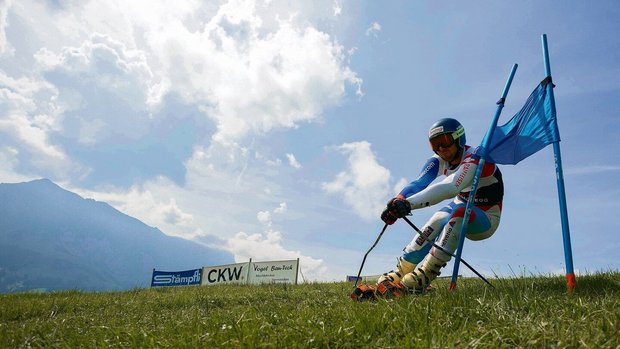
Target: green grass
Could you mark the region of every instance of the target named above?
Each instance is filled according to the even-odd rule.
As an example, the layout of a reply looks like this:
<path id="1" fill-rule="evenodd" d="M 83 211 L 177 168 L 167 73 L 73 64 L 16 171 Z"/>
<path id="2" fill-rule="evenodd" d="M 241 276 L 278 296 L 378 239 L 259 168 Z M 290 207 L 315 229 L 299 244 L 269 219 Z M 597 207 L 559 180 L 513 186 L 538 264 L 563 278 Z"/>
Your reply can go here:
<path id="1" fill-rule="evenodd" d="M 86 347 L 257 348 L 285 348 L 298 347 L 329 348 L 431 348 L 464 347 L 497 348 L 527 347 L 616 348 L 620 346 L 620 272 L 607 272 L 578 278 L 575 293 L 567 294 L 564 277 L 529 277 L 490 280 L 497 288 L 491 289 L 477 279 L 460 280 L 458 291 L 448 291 L 446 281 L 441 280 L 435 284 L 437 291 L 423 296 L 408 296 L 394 300 L 382 300 L 375 302 L 355 302 L 348 298 L 353 286 L 349 283 L 333 283 L 286 285 L 186 287 L 130 290 L 125 292 L 87 293 L 74 291 L 36 294 L 30 293 L 0 295 L 0 348 L 43 347 Z"/>

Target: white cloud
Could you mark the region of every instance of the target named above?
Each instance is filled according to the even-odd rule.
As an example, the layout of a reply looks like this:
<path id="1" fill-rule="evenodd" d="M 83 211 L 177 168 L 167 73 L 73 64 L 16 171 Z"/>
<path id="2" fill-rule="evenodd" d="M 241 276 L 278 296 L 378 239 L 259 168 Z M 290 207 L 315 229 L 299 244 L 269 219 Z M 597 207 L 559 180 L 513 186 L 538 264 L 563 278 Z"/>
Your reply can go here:
<path id="1" fill-rule="evenodd" d="M 62 150 L 57 147 L 50 144 L 48 140 L 48 135 L 45 127 L 35 121 L 30 119 L 25 115 L 11 115 L 0 120 L 0 130 L 13 135 L 29 148 L 33 154 L 34 153 L 40 152 L 45 159 L 49 159 L 57 161 L 66 161 L 66 156 Z"/>
<path id="2" fill-rule="evenodd" d="M 272 229 L 274 217 L 287 213 L 288 207 L 286 202 L 281 202 L 272 210 L 260 210 L 255 217 L 262 226 L 263 232 L 250 234 L 235 229 L 246 224 L 244 229 L 262 229 L 260 227 L 242 222 L 244 214 L 252 207 L 244 207 L 240 202 L 247 203 L 253 201 L 251 196 L 239 196 L 239 200 L 227 200 L 232 196 L 229 191 L 218 193 L 216 189 L 222 185 L 230 187 L 230 182 L 235 182 L 234 178 L 227 176 L 229 183 L 211 182 L 213 174 L 205 179 L 212 185 L 197 187 L 179 187 L 164 178 L 159 178 L 141 185 L 134 185 L 128 190 L 111 187 L 102 187 L 95 191 L 82 190 L 77 188 L 69 189 L 85 197 L 107 202 L 124 213 L 138 218 L 149 225 L 157 227 L 167 234 L 198 240 L 212 247 L 224 249 L 232 253 L 237 261 L 246 261 L 250 258 L 257 261 L 263 260 L 300 259 L 302 272 L 307 280 L 340 280 L 342 276 L 331 273 L 322 260 L 309 256 L 301 251 L 287 248 L 281 232 Z M 210 170 L 217 173 L 216 167 Z M 218 188 L 224 190 L 228 188 Z"/>
<path id="3" fill-rule="evenodd" d="M 7 75 L 4 71 L 0 70 L 0 101 L 3 101 L 0 105 L 0 117 L 5 117 L 18 114 L 29 115 L 32 120 L 37 122 L 41 127 L 50 130 L 58 130 L 58 126 L 55 120 L 63 111 L 56 102 L 58 95 L 58 91 L 53 85 L 38 79 L 24 77 L 15 79 Z"/>
<path id="4" fill-rule="evenodd" d="M 258 212 L 257 217 L 258 220 L 264 225 L 270 228 L 273 224 L 272 217 L 273 219 L 273 214 L 281 214 L 285 213 L 287 209 L 287 204 L 283 201 L 275 210 L 274 208 L 273 213 L 269 211 L 262 211 Z"/>
<path id="5" fill-rule="evenodd" d="M 591 165 L 587 166 L 570 168 L 566 168 L 563 172 L 567 175 L 585 175 L 601 173 L 608 172 L 616 172 L 620 171 L 620 166 L 616 165 Z"/>
<path id="6" fill-rule="evenodd" d="M 344 49 L 328 35 L 301 21 L 295 16 L 278 20 L 272 29 L 263 25 L 269 20 L 258 15 L 255 1 L 232 1 L 221 6 L 217 14 L 207 22 L 201 31 L 191 31 L 180 25 L 172 25 L 170 29 L 147 36 L 162 64 L 169 87 L 190 102 L 203 103 L 205 113 L 216 122 L 218 130 L 213 139 L 223 142 L 236 141 L 251 132 L 264 133 L 277 128 L 288 128 L 297 127 L 299 123 L 317 119 L 325 109 L 338 104 L 345 94 L 346 85 L 350 84 L 359 87 L 361 80 L 345 63 Z"/>
<path id="7" fill-rule="evenodd" d="M 342 6 L 338 1 L 334 1 L 333 6 L 333 13 L 335 17 L 337 17 L 341 15 L 342 11 Z"/>
<path id="8" fill-rule="evenodd" d="M 315 6 L 304 2 L 236 0 L 207 3 L 192 0 L 180 1 L 171 6 L 159 2 L 134 1 L 129 3 L 114 0 L 107 2 L 67 2 L 60 6 L 27 1 L 11 7 L 11 16 L 17 17 L 30 45 L 25 55 L 35 58 L 37 65 L 26 67 L 36 77 L 29 80 L 45 82 L 55 95 L 46 102 L 55 111 L 40 114 L 52 119 L 52 130 L 63 137 L 49 137 L 51 130 L 46 130 L 48 150 L 59 155 L 63 148 L 51 139 L 65 139 L 90 148 L 119 138 L 136 142 L 150 133 L 155 118 L 179 118 L 175 111 L 166 111 L 163 97 L 169 94 L 179 96 L 206 115 L 218 127 L 212 138 L 223 144 L 236 143 L 250 133 L 263 134 L 279 128 L 294 128 L 305 122 L 319 120 L 323 111 L 340 103 L 346 94 L 347 86 L 353 86 L 361 96 L 361 79 L 349 67 L 344 48 L 330 35 L 315 28 L 312 21 L 333 18 L 329 5 L 333 0 L 326 0 Z M 6 18 L 10 2 L 3 2 L 0 8 L 0 18 Z M 40 97 L 26 101 L 42 107 Z M 0 33 L 5 34 L 6 22 L 1 22 Z M 289 164 L 295 168 L 299 163 L 289 159 Z M 24 104 L 19 115 L 28 114 Z M 38 30 L 30 29 L 29 25 L 36 22 Z"/>
<path id="9" fill-rule="evenodd" d="M 349 143 L 343 144 L 337 148 L 341 153 L 348 156 L 348 168 L 337 174 L 333 181 L 322 184 L 322 188 L 328 193 L 342 195 L 345 202 L 351 206 L 357 214 L 363 218 L 368 220 L 375 219 L 377 215 L 380 211 L 390 193 L 389 189 L 390 171 L 382 166 L 377 162 L 375 154 L 371 151 L 371 144 L 365 141 Z"/>
<path id="10" fill-rule="evenodd" d="M 371 36 L 378 37 L 378 35 L 382 28 L 380 24 L 377 22 L 373 22 L 370 26 L 366 31 L 366 36 Z"/>
<path id="11" fill-rule="evenodd" d="M 12 4 L 12 0 L 4 0 L 0 2 L 0 56 L 8 50 L 8 44 L 6 36 L 6 28 L 8 24 L 7 19 L 8 13 L 10 8 Z"/>
<path id="12" fill-rule="evenodd" d="M 296 169 L 300 169 L 302 167 L 300 163 L 298 162 L 293 154 L 287 153 L 286 156 L 288 160 L 290 166 Z"/>
<path id="13" fill-rule="evenodd" d="M 259 211 L 257 215 L 257 219 L 262 223 L 268 226 L 270 226 L 272 225 L 271 218 L 271 213 L 268 211 Z"/>
<path id="14" fill-rule="evenodd" d="M 60 98 L 65 108 L 74 113 L 64 117 L 64 123 L 71 125 L 75 123 L 79 127 L 65 127 L 65 135 L 77 139 L 80 143 L 92 145 L 119 134 L 130 139 L 136 139 L 147 133 L 150 120 L 146 117 L 151 109 L 160 99 L 161 86 L 155 81 L 154 76 L 146 60 L 146 54 L 142 51 L 128 48 L 122 43 L 106 35 L 95 33 L 76 47 L 64 47 L 58 55 L 43 47 L 34 55 L 40 68 L 47 75 L 50 82 L 59 85 L 61 90 Z M 108 104 L 103 108 L 102 104 Z"/>
<path id="15" fill-rule="evenodd" d="M 25 78 L 13 79 L 0 70 L 0 132 L 3 136 L 0 140 L 0 146 L 10 147 L 16 149 L 15 156 L 21 156 L 34 171 L 38 170 L 47 175 L 54 175 L 63 177 L 71 173 L 76 174 L 84 170 L 72 162 L 61 147 L 53 143 L 50 138 L 54 134 L 60 131 L 59 121 L 63 108 L 57 101 L 58 93 L 55 87 L 46 82 L 34 79 Z"/>
<path id="16" fill-rule="evenodd" d="M 279 213 L 277 214 L 285 213 L 287 210 L 287 205 L 284 201 L 283 203 L 280 203 L 279 207 L 274 210 L 274 213 Z"/>
<path id="17" fill-rule="evenodd" d="M 19 164 L 18 156 L 19 154 L 19 150 L 13 147 L 7 146 L 0 146 L 0 164 L 3 164 L 0 167 L 0 181 L 9 183 L 16 182 L 22 182 L 34 179 L 19 174 L 16 169 Z"/>
<path id="18" fill-rule="evenodd" d="M 146 60 L 146 54 L 141 50 L 128 48 L 124 43 L 104 34 L 94 32 L 78 47 L 65 46 L 57 55 L 45 48 L 40 49 L 35 55 L 36 60 L 45 71 L 60 70 L 68 76 L 77 77 L 101 88 L 113 92 L 121 100 L 142 106 L 149 101 L 149 91 L 154 88 L 152 82 L 154 75 Z"/>
<path id="19" fill-rule="evenodd" d="M 217 189 L 233 194 L 241 194 L 247 183 L 243 181 L 244 176 L 247 165 L 250 160 L 248 149 L 236 143 L 223 144 L 215 142 L 208 147 L 196 146 L 192 155 L 186 162 L 185 166 L 187 170 L 186 178 L 187 184 L 185 186 L 204 189 L 210 188 Z"/>
<path id="20" fill-rule="evenodd" d="M 300 265 L 303 275 L 308 281 L 320 279 L 324 279 L 328 276 L 328 272 L 322 260 L 303 255 L 301 251 L 292 251 L 285 249 L 282 245 L 282 234 L 277 231 L 269 230 L 264 233 L 249 234 L 242 232 L 237 233 L 235 236 L 227 240 L 223 248 L 234 254 L 235 262 L 243 262 L 251 259 L 255 261 L 280 260 L 300 259 Z"/>
<path id="21" fill-rule="evenodd" d="M 154 181 L 141 185 L 134 185 L 128 189 L 119 188 L 108 186 L 95 190 L 85 190 L 78 188 L 70 189 L 84 197 L 108 203 L 123 213 L 139 219 L 150 226 L 156 227 L 168 234 L 190 239 L 205 233 L 195 224 L 193 215 L 184 211 L 177 203 L 178 199 L 172 196 L 182 194 L 182 190 L 164 178 L 159 178 Z"/>
<path id="22" fill-rule="evenodd" d="M 232 239 L 240 232 L 264 231 L 256 241 L 273 249 L 264 249 L 265 259 L 300 256 L 303 268 L 309 264 L 317 277 L 326 270 L 320 260 L 292 250 L 272 226 L 302 215 L 299 203 L 287 205 L 291 192 L 280 170 L 284 164 L 296 168 L 302 167 L 293 154 L 275 155 L 247 144 L 249 137 L 320 120 L 324 111 L 341 103 L 351 88 L 361 95 L 361 79 L 351 70 L 348 52 L 336 39 L 313 24 L 334 20 L 334 0 L 302 1 L 216 1 L 179 0 L 175 5 L 141 0 L 126 2 L 120 0 L 54 3 L 25 0 L 13 3 L 9 17 L 16 27 L 6 32 L 7 1 L 0 4 L 0 45 L 5 49 L 18 46 L 17 54 L 28 59 L 10 64 L 21 68 L 8 73 L 0 72 L 0 159 L 5 165 L 0 173 L 3 179 L 23 178 L 16 172 L 27 166 L 34 167 L 33 173 L 51 178 L 81 195 L 110 203 L 116 208 L 172 235 L 193 238 L 209 235 L 220 241 Z M 170 100 L 187 107 L 197 137 L 183 144 L 189 151 L 176 158 L 185 171 L 175 181 L 138 172 L 132 183 L 115 186 L 114 178 L 89 177 L 90 190 L 80 189 L 80 181 L 90 171 L 77 164 L 79 154 L 90 151 L 109 154 L 110 148 L 141 155 L 146 137 L 158 138 L 154 125 L 175 123 L 181 111 L 172 108 Z M 88 161 L 89 166 L 104 166 L 94 155 Z M 111 172 L 134 170 L 113 167 L 129 162 L 110 164 Z M 23 33 L 23 37 L 4 40 L 6 34 Z M 49 168 L 59 168 L 53 175 L 48 175 Z M 18 39 L 29 44 L 17 46 Z"/>
<path id="23" fill-rule="evenodd" d="M 164 222 L 168 224 L 187 226 L 191 225 L 193 222 L 193 216 L 189 214 L 185 213 L 178 207 L 175 199 L 171 198 L 168 203 L 160 206 L 159 212 Z"/>

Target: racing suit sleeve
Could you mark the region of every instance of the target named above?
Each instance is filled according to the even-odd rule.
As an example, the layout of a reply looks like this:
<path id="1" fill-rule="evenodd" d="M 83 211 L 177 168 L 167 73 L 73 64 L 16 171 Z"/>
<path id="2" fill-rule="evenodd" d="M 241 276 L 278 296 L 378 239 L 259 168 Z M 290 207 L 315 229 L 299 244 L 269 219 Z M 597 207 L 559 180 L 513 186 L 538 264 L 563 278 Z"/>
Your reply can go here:
<path id="1" fill-rule="evenodd" d="M 434 205 L 444 200 L 453 198 L 459 194 L 464 189 L 471 185 L 477 166 L 479 160 L 471 158 L 464 159 L 464 161 L 457 171 L 447 177 L 443 180 L 439 182 L 427 187 L 423 190 L 407 197 L 407 199 L 411 204 L 412 210 Z"/>
<path id="2" fill-rule="evenodd" d="M 406 198 L 421 191 L 426 188 L 437 178 L 439 170 L 439 159 L 435 157 L 430 157 L 427 161 L 424 166 L 417 179 L 413 181 L 402 189 L 398 196 L 399 197 Z"/>

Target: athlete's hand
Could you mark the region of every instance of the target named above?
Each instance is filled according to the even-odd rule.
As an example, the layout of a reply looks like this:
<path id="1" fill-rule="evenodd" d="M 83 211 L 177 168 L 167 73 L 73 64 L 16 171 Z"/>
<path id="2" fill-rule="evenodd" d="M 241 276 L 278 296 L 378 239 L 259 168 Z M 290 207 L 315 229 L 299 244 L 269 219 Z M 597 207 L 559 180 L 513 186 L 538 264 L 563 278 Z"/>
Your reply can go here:
<path id="1" fill-rule="evenodd" d="M 391 213 L 387 207 L 382 213 L 381 216 L 382 222 L 383 220 L 386 224 L 391 225 L 397 221 L 395 220 L 399 219 Z"/>
<path id="2" fill-rule="evenodd" d="M 410 214 L 411 210 L 411 205 L 409 201 L 399 197 L 397 197 L 390 200 L 387 205 L 387 210 L 393 215 L 398 218 L 402 218 Z"/>

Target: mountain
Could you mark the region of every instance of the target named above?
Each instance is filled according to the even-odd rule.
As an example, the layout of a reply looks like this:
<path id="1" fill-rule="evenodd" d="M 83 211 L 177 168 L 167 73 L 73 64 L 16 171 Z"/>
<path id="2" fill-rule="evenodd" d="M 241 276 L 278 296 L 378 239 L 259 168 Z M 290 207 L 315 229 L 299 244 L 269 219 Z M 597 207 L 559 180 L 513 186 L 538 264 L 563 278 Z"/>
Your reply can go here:
<path id="1" fill-rule="evenodd" d="M 105 203 L 83 198 L 76 194 L 63 189 L 49 180 L 42 179 L 24 183 L 10 184 L 0 184 L 0 293 L 38 289 L 52 290 L 75 289 L 93 291 L 118 290 L 150 286 L 152 269 L 172 271 L 198 268 L 203 266 L 233 263 L 233 256 L 227 252 L 211 248 L 182 238 L 167 236 L 158 229 L 148 226 L 136 219 L 122 213 Z"/>

